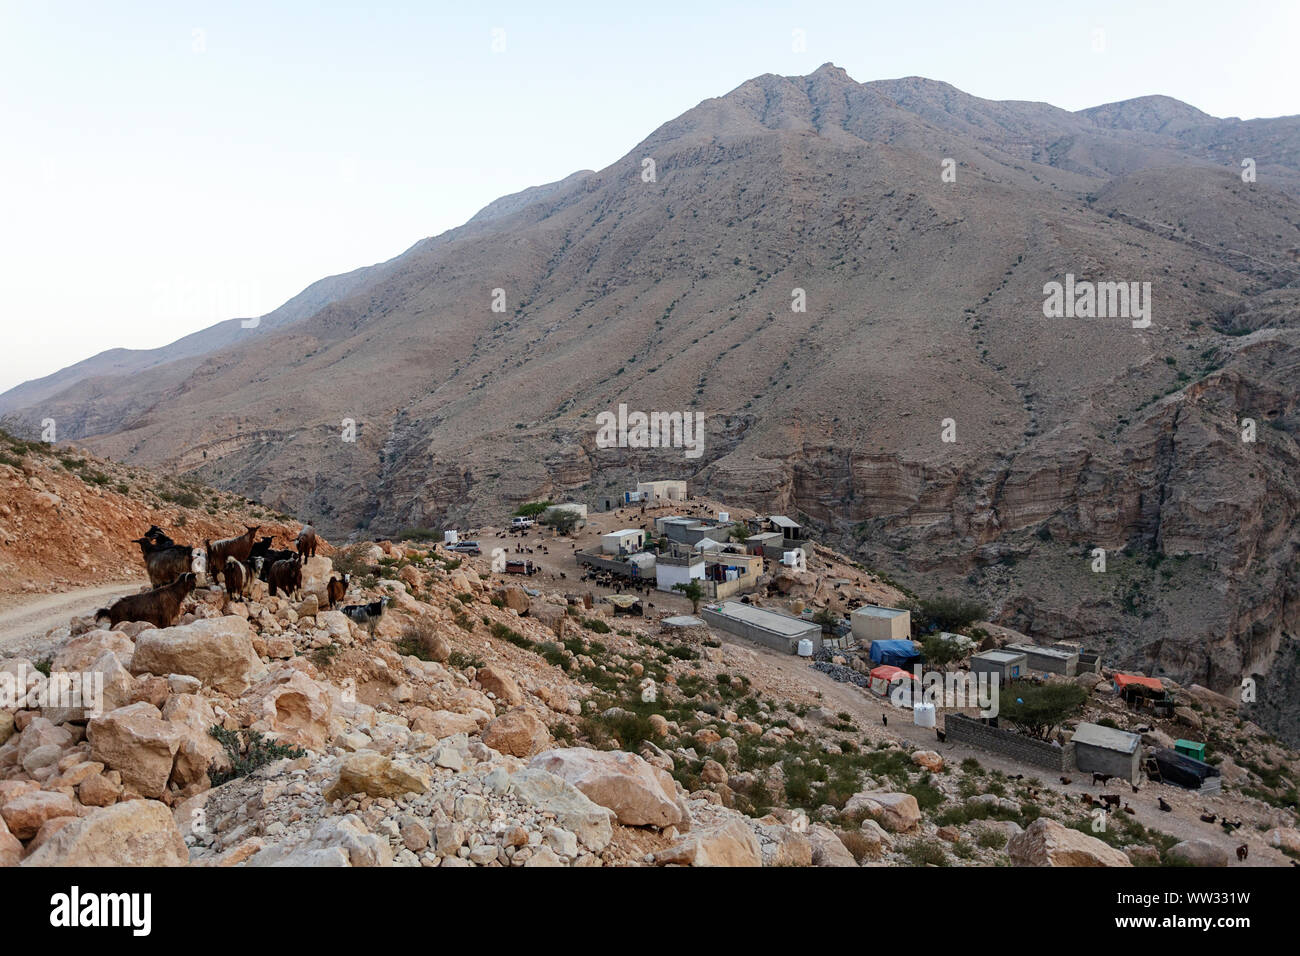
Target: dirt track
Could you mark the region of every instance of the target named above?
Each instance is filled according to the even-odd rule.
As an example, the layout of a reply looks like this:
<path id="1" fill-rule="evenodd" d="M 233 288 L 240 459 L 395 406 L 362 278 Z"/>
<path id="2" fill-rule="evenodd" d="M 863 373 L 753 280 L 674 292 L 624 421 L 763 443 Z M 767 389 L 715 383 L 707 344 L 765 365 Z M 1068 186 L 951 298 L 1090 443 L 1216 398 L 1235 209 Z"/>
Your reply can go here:
<path id="1" fill-rule="evenodd" d="M 0 656 L 14 652 L 17 646 L 42 638 L 49 630 L 67 624 L 70 618 L 91 613 L 119 597 L 135 592 L 146 582 L 142 579 L 137 583 L 125 582 L 52 594 L 34 595 L 30 601 L 0 611 Z"/>

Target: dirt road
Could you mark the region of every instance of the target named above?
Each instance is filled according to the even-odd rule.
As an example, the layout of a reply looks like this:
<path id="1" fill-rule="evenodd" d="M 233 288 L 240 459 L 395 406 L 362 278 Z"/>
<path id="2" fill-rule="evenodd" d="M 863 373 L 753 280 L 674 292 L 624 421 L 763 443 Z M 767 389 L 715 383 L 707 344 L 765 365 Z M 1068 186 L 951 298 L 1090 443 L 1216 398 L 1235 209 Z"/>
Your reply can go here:
<path id="1" fill-rule="evenodd" d="M 122 596 L 136 592 L 146 581 L 142 579 L 135 582 L 129 581 L 53 594 L 33 595 L 29 601 L 0 611 L 0 656 L 13 652 L 17 647 L 40 639 L 51 629 L 67 624 L 71 617 L 89 614 Z"/>

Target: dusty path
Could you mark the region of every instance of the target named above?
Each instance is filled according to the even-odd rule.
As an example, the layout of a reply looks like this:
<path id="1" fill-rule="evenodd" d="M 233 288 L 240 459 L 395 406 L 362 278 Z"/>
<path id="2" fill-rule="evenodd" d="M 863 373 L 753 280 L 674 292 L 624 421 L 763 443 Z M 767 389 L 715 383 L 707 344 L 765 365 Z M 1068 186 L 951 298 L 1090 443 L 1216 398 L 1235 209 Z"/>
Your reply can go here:
<path id="1" fill-rule="evenodd" d="M 136 592 L 146 582 L 143 578 L 135 582 L 128 581 L 52 594 L 33 595 L 30 601 L 0 610 L 0 656 L 17 646 L 42 638 L 49 630 L 67 624 L 70 618 L 89 614 L 122 596 Z"/>

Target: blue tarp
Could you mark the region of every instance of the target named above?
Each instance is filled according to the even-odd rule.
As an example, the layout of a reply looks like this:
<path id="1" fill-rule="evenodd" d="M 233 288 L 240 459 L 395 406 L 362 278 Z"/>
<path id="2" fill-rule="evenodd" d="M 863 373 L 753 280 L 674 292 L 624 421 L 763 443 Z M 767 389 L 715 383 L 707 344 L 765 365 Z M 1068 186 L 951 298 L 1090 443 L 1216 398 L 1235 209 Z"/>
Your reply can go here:
<path id="1" fill-rule="evenodd" d="M 882 664 L 905 668 L 914 662 L 921 659 L 921 655 L 917 652 L 914 643 L 908 640 L 877 640 L 870 643 L 870 658 L 873 663 L 878 665 Z"/>

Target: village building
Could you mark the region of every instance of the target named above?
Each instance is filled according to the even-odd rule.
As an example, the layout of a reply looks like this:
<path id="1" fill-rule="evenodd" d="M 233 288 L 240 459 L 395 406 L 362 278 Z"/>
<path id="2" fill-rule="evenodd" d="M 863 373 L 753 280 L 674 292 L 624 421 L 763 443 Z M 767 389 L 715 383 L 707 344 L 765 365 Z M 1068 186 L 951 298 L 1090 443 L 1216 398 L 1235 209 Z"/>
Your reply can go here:
<path id="1" fill-rule="evenodd" d="M 999 684 L 1003 686 L 1023 676 L 1028 667 L 1028 658 L 1024 653 L 999 649 L 993 649 L 971 655 L 969 669 L 974 674 L 986 673 L 998 675 Z"/>
<path id="2" fill-rule="evenodd" d="M 822 631 L 820 625 L 772 610 L 732 601 L 702 608 L 701 616 L 712 626 L 782 652 L 792 654 L 798 654 L 800 641 L 809 641 L 814 654 L 822 645 Z"/>
<path id="3" fill-rule="evenodd" d="M 1078 725 L 1071 739 L 1073 746 L 1075 764 L 1079 771 L 1101 773 L 1124 779 L 1132 783 L 1138 782 L 1141 769 L 1141 736 L 1093 723 L 1084 722 Z"/>
<path id="4" fill-rule="evenodd" d="M 705 562 L 702 554 L 686 549 L 660 554 L 657 559 L 656 570 L 656 588 L 661 591 L 670 592 L 678 585 L 687 585 L 693 580 L 703 581 L 705 574 Z"/>
<path id="5" fill-rule="evenodd" d="M 752 553 L 764 557 L 768 557 L 775 561 L 780 561 L 784 551 L 784 537 L 778 532 L 762 532 L 746 537 L 745 542 L 746 548 Z"/>
<path id="6" fill-rule="evenodd" d="M 659 505 L 671 502 L 684 502 L 687 498 L 687 482 L 683 480 L 661 480 L 659 481 L 638 482 L 635 491 L 625 493 L 625 499 L 628 503 L 637 502 L 643 502 L 654 505 Z"/>
<path id="7" fill-rule="evenodd" d="M 641 551 L 644 545 L 645 532 L 640 529 L 627 528 L 603 534 L 601 538 L 601 549 L 605 554 L 626 555 Z"/>
<path id="8" fill-rule="evenodd" d="M 853 637 L 860 643 L 864 644 L 877 640 L 898 640 L 910 638 L 911 629 L 910 611 L 871 605 L 865 605 L 851 612 L 850 617 Z"/>
<path id="9" fill-rule="evenodd" d="M 1029 669 L 1042 672 L 1055 673 L 1070 677 L 1076 676 L 1079 656 L 1078 651 L 1021 643 L 1007 645 L 1006 649 L 1023 653 L 1027 656 Z"/>

